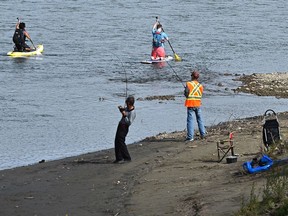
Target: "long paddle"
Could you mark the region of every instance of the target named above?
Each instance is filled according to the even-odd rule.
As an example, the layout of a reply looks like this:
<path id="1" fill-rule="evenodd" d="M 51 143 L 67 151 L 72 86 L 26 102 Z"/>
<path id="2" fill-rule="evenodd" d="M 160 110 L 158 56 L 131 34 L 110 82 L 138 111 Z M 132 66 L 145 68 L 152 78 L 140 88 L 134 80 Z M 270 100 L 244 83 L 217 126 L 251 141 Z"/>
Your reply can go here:
<path id="1" fill-rule="evenodd" d="M 29 39 L 35 50 L 37 50 L 31 38 Z"/>
<path id="2" fill-rule="evenodd" d="M 181 57 L 178 56 L 174 50 L 169 40 L 168 41 L 168 42 L 170 46 L 172 51 L 173 51 L 175 60 L 177 61 L 181 61 L 182 60 Z M 160 24 L 159 19 L 158 21 L 158 17 L 156 17 L 156 21 Z M 162 25 L 162 29 L 164 33 L 164 29 Z"/>

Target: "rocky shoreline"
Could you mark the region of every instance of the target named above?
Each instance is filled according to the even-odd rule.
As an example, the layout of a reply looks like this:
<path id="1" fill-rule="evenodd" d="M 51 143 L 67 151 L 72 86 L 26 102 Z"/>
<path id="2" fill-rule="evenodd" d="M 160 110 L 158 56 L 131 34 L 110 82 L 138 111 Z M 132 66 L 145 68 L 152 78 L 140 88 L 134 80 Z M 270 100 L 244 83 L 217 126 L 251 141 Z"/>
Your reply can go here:
<path id="1" fill-rule="evenodd" d="M 234 79 L 243 83 L 243 85 L 234 90 L 237 92 L 241 92 L 253 94 L 260 96 L 274 96 L 278 98 L 288 98 L 288 72 L 284 73 L 277 72 L 273 73 L 265 74 L 260 74 L 244 75 L 239 78 Z"/>

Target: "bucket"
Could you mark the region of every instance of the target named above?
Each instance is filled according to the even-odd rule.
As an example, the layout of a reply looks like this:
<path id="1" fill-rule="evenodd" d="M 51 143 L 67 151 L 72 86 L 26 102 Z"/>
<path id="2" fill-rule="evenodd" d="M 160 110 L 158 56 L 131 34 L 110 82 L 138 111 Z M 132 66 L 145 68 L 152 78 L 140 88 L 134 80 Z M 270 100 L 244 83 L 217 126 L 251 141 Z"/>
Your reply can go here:
<path id="1" fill-rule="evenodd" d="M 226 161 L 228 164 L 237 162 L 237 156 L 228 156 L 227 158 L 226 156 Z"/>

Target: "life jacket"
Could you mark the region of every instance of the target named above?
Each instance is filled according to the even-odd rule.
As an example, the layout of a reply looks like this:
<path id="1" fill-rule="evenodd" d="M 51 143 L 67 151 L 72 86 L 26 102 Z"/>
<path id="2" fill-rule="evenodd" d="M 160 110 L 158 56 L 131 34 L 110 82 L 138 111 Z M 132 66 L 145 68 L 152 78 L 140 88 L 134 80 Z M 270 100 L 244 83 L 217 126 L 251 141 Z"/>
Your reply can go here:
<path id="1" fill-rule="evenodd" d="M 24 35 L 24 31 L 21 29 L 16 29 L 14 34 L 13 37 L 13 41 L 16 45 L 17 44 L 21 45 L 25 43 L 25 40 L 26 36 Z"/>
<path id="2" fill-rule="evenodd" d="M 162 44 L 161 40 L 162 41 L 163 40 L 161 32 L 156 31 L 153 35 L 153 47 L 160 47 Z"/>
<path id="3" fill-rule="evenodd" d="M 197 81 L 194 80 L 194 81 L 189 82 L 188 81 L 186 85 L 189 90 L 189 93 L 186 99 L 185 104 L 186 107 L 199 107 L 201 106 L 201 102 L 203 90 L 203 86 Z"/>

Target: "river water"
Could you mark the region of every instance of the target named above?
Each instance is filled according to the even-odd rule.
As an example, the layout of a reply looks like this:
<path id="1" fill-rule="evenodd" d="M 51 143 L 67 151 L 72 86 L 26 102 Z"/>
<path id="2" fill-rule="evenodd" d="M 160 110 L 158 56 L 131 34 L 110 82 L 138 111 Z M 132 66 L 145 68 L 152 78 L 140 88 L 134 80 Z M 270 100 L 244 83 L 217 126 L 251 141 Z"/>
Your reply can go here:
<path id="1" fill-rule="evenodd" d="M 206 89 L 203 101 L 203 113 L 206 126 L 233 119 L 263 114 L 268 108 L 279 112 L 287 110 L 287 100 L 270 97 L 261 97 L 245 94 L 236 94 L 232 91 L 240 84 L 233 80 L 235 74 L 286 72 L 288 67 L 287 56 L 288 51 L 287 40 L 288 29 L 286 20 L 288 4 L 285 0 L 274 1 L 270 0 L 238 0 L 216 1 L 212 0 L 194 1 L 183 0 L 179 1 L 115 0 L 100 1 L 96 0 L 0 0 L 1 19 L 0 34 L 1 38 L 0 59 L 0 138 L 0 169 L 4 169 L 36 163 L 41 160 L 51 160 L 114 147 L 113 143 L 117 125 L 121 117 L 116 106 L 124 104 L 126 92 L 135 96 L 137 117 L 131 128 L 127 138 L 127 143 L 131 144 L 148 136 L 185 129 L 186 121 L 186 110 L 184 106 L 183 87 L 181 81 L 177 80 L 176 73 L 184 82 L 189 79 L 191 69 L 198 68 L 202 74 L 200 80 Z M 158 15 L 175 51 L 184 61 L 172 62 L 167 65 L 144 65 L 139 62 L 149 58 L 151 47 L 151 29 Z M 44 52 L 42 56 L 19 59 L 8 58 L 5 54 L 13 48 L 12 39 L 17 16 L 22 19 L 35 44 L 44 44 Z M 157 95 L 174 95 L 176 100 L 162 101 L 155 100 L 149 101 L 139 99 Z M 167 43 L 166 44 L 167 54 L 174 55 Z M 222 76 L 231 73 L 233 76 Z"/>

